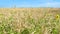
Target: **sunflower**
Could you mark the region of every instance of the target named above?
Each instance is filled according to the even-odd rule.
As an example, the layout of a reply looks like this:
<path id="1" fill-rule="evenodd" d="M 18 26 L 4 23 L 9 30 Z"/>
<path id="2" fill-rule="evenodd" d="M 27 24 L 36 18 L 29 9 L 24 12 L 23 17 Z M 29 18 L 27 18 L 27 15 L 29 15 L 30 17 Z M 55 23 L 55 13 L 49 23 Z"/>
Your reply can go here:
<path id="1" fill-rule="evenodd" d="M 56 20 L 59 20 L 59 15 L 56 15 Z"/>

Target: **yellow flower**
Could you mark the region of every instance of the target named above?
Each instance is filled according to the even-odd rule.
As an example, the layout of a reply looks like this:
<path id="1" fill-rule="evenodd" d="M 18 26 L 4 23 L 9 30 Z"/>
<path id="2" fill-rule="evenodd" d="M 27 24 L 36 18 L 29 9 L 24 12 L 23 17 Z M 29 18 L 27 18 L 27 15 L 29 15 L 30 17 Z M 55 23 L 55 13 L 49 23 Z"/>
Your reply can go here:
<path id="1" fill-rule="evenodd" d="M 56 19 L 58 20 L 59 19 L 59 15 L 56 15 Z"/>

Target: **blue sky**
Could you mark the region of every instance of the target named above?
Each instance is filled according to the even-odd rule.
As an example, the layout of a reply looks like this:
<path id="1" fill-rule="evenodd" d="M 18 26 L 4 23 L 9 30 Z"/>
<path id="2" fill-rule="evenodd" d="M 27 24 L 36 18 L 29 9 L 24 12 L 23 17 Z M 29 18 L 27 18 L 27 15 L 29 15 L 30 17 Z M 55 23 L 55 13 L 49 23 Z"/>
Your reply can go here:
<path id="1" fill-rule="evenodd" d="M 8 7 L 9 8 L 14 6 L 19 7 L 60 7 L 60 0 L 0 0 L 0 8 L 7 8 Z"/>

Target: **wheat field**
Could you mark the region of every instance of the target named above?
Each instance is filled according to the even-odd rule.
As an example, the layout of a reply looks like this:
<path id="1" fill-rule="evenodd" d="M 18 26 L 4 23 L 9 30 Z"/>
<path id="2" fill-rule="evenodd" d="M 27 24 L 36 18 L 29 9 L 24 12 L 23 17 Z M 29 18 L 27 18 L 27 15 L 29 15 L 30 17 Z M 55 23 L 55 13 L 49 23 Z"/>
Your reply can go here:
<path id="1" fill-rule="evenodd" d="M 60 8 L 0 8 L 0 34 L 60 34 Z"/>

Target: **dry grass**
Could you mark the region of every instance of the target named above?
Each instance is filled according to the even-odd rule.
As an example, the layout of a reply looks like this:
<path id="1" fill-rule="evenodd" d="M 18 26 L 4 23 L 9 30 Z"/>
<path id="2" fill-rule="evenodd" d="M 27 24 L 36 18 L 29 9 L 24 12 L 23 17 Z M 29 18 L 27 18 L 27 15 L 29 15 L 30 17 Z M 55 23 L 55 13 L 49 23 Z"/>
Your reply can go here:
<path id="1" fill-rule="evenodd" d="M 60 8 L 0 8 L 0 34 L 60 34 Z M 57 15 L 59 15 L 57 16 Z M 57 17 L 57 18 L 56 18 Z"/>

